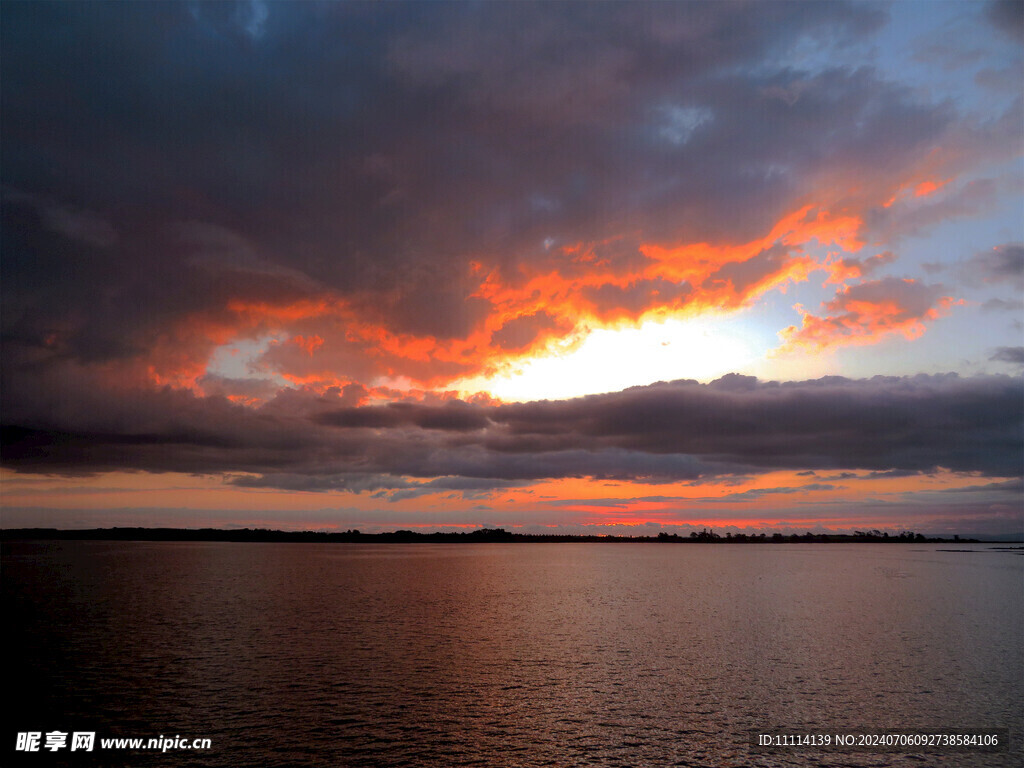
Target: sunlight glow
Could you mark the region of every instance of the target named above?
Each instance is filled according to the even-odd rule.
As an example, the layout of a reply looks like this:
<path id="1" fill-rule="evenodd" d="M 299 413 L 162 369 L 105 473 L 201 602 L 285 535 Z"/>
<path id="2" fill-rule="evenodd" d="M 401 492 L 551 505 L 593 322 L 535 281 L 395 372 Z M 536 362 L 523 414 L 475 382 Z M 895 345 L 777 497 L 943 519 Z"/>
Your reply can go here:
<path id="1" fill-rule="evenodd" d="M 487 378 L 479 377 L 458 382 L 454 385 L 464 394 L 484 392 L 506 401 L 521 401 L 564 398 L 622 390 L 627 387 L 679 379 L 694 379 L 705 382 L 731 372 L 740 372 L 764 351 L 752 349 L 750 341 L 707 321 L 670 319 L 665 321 L 648 321 L 635 328 L 592 330 L 581 343 L 568 352 L 535 358 L 515 364 L 512 370 Z"/>

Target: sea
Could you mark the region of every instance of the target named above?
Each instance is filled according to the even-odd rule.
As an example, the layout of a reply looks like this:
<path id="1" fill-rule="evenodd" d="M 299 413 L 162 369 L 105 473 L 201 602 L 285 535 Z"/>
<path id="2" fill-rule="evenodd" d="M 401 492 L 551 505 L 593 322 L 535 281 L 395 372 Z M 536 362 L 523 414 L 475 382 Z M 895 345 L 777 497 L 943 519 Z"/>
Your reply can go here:
<path id="1" fill-rule="evenodd" d="M 76 541 L 13 541 L 2 545 L 4 765 L 145 766 L 624 766 L 996 766 L 1024 766 L 1024 551 L 977 544 L 477 543 L 348 544 Z"/>

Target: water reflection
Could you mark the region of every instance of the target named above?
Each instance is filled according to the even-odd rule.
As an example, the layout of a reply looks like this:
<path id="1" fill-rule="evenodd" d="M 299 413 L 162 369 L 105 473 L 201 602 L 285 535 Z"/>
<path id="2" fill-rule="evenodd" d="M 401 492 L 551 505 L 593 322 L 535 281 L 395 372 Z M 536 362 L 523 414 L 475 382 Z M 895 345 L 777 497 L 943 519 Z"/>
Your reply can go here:
<path id="1" fill-rule="evenodd" d="M 802 731 L 1018 726 L 1024 694 L 1021 558 L 1008 553 L 947 553 L 916 545 L 675 546 L 576 544 L 366 545 L 52 542 L 4 545 L 4 611 L 19 708 L 11 730 L 94 729 L 101 735 L 211 737 L 215 748 L 202 759 L 211 765 L 828 765 L 828 754 L 751 754 L 748 731 L 779 726 Z M 927 765 L 1017 765 L 1021 755 L 1019 742 L 1010 753 L 928 755 Z M 919 758 L 859 753 L 842 755 L 843 765 L 921 764 Z M 186 764 L 195 756 L 136 754 L 136 763 Z"/>

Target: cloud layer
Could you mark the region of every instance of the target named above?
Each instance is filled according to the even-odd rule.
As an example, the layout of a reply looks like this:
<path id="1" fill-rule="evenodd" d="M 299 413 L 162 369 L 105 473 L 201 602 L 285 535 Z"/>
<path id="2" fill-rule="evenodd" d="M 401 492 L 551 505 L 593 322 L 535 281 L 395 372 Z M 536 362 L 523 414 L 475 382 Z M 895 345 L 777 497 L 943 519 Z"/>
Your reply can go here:
<path id="1" fill-rule="evenodd" d="M 457 401 L 359 406 L 345 405 L 343 393 L 288 392 L 255 410 L 218 397 L 198 398 L 187 392 L 165 390 L 128 404 L 58 414 L 41 401 L 35 416 L 8 417 L 3 462 L 22 471 L 78 473 L 127 468 L 154 472 L 247 473 L 235 483 L 286 489 L 361 491 L 410 487 L 406 478 L 445 478 L 451 489 L 468 480 L 513 481 L 568 477 L 663 482 L 756 474 L 780 469 L 932 472 L 940 468 L 998 477 L 1019 476 L 1022 464 L 1020 426 L 1024 417 L 1024 387 L 1019 379 L 1007 377 L 963 379 L 952 375 L 855 380 L 833 377 L 804 382 L 775 383 L 732 374 L 707 385 L 683 380 L 575 399 L 491 406 Z"/>
<path id="2" fill-rule="evenodd" d="M 587 325 L 636 321 L 644 315 L 737 309 L 818 269 L 858 280 L 850 261 L 830 267 L 805 251 L 813 243 L 855 248 L 866 238 L 954 215 L 959 186 L 940 212 L 905 205 L 901 190 L 931 191 L 984 162 L 1012 153 L 1020 124 L 1019 104 L 985 123 L 863 67 L 807 63 L 829 54 L 850 59 L 883 28 L 887 16 L 873 5 L 838 3 L 733 4 L 402 5 L 201 3 L 149 5 L 8 4 L 4 9 L 4 340 L 36 365 L 52 359 L 118 366 L 118 375 L 199 388 L 213 349 L 231 341 L 281 336 L 259 364 L 293 382 L 329 385 L 403 375 L 426 386 L 483 372 Z M 931 294 L 897 306 L 895 319 L 876 301 L 870 317 L 841 312 L 800 333 L 824 344 L 864 343 L 879 327 L 916 328 L 940 308 Z"/>

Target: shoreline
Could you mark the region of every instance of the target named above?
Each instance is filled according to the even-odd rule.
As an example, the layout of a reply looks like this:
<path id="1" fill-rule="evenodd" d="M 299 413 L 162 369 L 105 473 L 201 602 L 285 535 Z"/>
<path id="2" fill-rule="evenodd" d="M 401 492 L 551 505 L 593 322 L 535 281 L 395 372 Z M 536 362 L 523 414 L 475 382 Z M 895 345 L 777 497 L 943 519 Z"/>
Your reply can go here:
<path id="1" fill-rule="evenodd" d="M 284 531 L 268 529 L 239 529 L 233 530 L 209 528 L 197 529 L 173 528 L 114 527 L 90 529 L 20 528 L 14 529 L 0 529 L 0 541 L 48 540 L 119 541 L 196 541 L 250 543 L 474 543 L 487 542 L 510 543 L 569 543 L 573 542 L 713 544 L 850 543 L 984 544 L 1007 545 L 1024 543 L 1020 540 L 929 537 L 909 532 L 900 535 L 852 534 L 728 534 L 724 536 L 708 530 L 686 536 L 664 533 L 653 536 L 635 536 L 548 534 L 525 534 L 510 532 L 503 529 L 476 529 L 470 532 L 445 532 L 423 533 L 407 530 L 378 533 L 363 533 L 357 530 L 338 532 L 306 531 Z"/>

